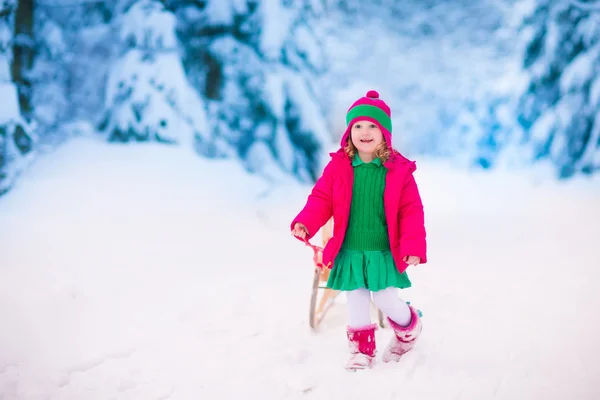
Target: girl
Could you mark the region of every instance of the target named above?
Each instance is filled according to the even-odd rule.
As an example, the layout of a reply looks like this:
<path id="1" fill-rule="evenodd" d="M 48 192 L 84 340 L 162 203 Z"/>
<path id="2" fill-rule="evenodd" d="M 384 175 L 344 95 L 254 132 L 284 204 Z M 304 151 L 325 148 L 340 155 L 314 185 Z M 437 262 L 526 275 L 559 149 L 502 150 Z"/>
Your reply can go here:
<path id="1" fill-rule="evenodd" d="M 408 266 L 426 263 L 426 237 L 423 206 L 413 174 L 417 166 L 391 147 L 392 122 L 390 109 L 375 90 L 371 90 L 348 109 L 346 117 L 347 128 L 342 137 L 340 150 L 330 154 L 332 158 L 314 187 L 304 208 L 291 223 L 292 234 L 302 240 L 309 240 L 332 216 L 334 221 L 333 236 L 323 250 L 323 264 L 331 269 L 326 287 L 346 292 L 349 318 L 347 332 L 351 355 L 346 367 L 349 371 L 373 367 L 376 353 L 375 334 L 376 324 L 371 324 L 370 313 L 371 292 L 375 304 L 385 315 L 395 334 L 383 353 L 383 362 L 398 361 L 402 355 L 412 349 L 422 329 L 421 321 L 415 309 L 397 297 L 397 288 L 409 288 L 411 283 L 405 271 Z"/>

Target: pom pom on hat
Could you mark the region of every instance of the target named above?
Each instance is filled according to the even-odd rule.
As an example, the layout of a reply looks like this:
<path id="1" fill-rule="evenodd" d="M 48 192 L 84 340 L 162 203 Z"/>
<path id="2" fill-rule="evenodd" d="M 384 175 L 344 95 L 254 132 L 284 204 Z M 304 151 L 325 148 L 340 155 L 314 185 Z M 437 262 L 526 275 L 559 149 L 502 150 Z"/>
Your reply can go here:
<path id="1" fill-rule="evenodd" d="M 366 95 L 366 97 L 375 99 L 379 99 L 379 93 L 377 91 L 373 90 L 369 90 Z"/>

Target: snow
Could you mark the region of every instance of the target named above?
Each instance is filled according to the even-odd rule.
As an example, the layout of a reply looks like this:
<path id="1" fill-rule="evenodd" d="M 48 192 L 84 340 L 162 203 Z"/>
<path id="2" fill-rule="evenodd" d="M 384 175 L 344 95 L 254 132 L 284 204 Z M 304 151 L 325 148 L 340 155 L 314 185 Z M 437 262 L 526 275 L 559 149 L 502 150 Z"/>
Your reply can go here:
<path id="1" fill-rule="evenodd" d="M 575 116 L 580 113 L 585 105 L 585 98 L 583 93 L 579 92 L 575 92 L 569 93 L 561 97 L 554 109 L 557 119 L 563 127 L 570 126 L 573 122 Z"/>
<path id="2" fill-rule="evenodd" d="M 537 5 L 537 0 L 521 0 L 513 2 L 510 5 L 506 4 L 502 1 L 496 1 L 500 8 L 510 11 L 504 13 L 505 15 L 507 25 L 513 27 L 521 25 L 527 17 L 533 14 Z"/>
<path id="3" fill-rule="evenodd" d="M 286 171 L 292 171 L 293 169 L 296 157 L 294 149 L 293 144 L 290 139 L 289 135 L 282 122 L 279 122 L 275 132 L 275 136 L 274 145 L 277 150 L 277 153 L 280 160 Z"/>
<path id="4" fill-rule="evenodd" d="M 18 178 L 20 173 L 27 168 L 29 164 L 35 157 L 35 151 L 29 151 L 24 155 L 17 146 L 15 133 L 18 127 L 22 128 L 32 140 L 37 141 L 37 136 L 32 133 L 32 124 L 27 124 L 21 116 L 19 110 L 17 90 L 16 86 L 8 82 L 0 81 L 0 93 L 5 94 L 0 101 L 0 195 L 9 190 L 13 184 Z M 4 61 L 0 56 L 0 68 Z"/>
<path id="5" fill-rule="evenodd" d="M 206 7 L 204 10 L 204 15 L 208 18 L 208 22 L 213 25 L 230 25 L 233 20 L 233 12 L 236 11 L 235 8 L 239 8 L 239 0 L 233 4 L 231 0 L 212 0 L 207 2 Z"/>
<path id="6" fill-rule="evenodd" d="M 298 74 L 289 70 L 286 77 L 285 89 L 290 101 L 296 109 L 291 113 L 296 113 L 299 118 L 300 129 L 306 132 L 310 132 L 313 137 L 312 139 L 316 141 L 322 146 L 328 144 L 329 134 L 321 116 L 322 114 L 318 103 L 316 103 L 309 86 L 305 80 Z"/>
<path id="7" fill-rule="evenodd" d="M 581 10 L 593 12 L 596 11 L 600 11 L 600 5 L 592 1 L 588 2 L 578 1 L 580 0 L 569 0 L 569 3 L 581 9 Z"/>
<path id="8" fill-rule="evenodd" d="M 290 64 L 302 70 L 305 65 L 311 70 L 323 71 L 327 70 L 328 58 L 321 49 L 321 44 L 316 35 L 314 26 L 302 25 L 297 25 L 292 34 L 294 40 L 288 43 L 290 50 L 285 53 Z"/>
<path id="9" fill-rule="evenodd" d="M 12 53 L 9 49 L 9 44 L 11 41 L 11 31 L 12 25 L 4 21 L 5 17 L 0 22 L 0 93 L 2 93 L 2 98 L 0 101 L 0 124 L 4 124 L 10 121 L 16 122 L 15 119 L 20 119 L 19 112 L 17 89 L 13 84 L 10 69 Z M 8 2 L 4 6 L 9 7 Z M 1 151 L 0 156 L 2 156 Z"/>
<path id="10" fill-rule="evenodd" d="M 593 125 L 588 143 L 580 159 L 576 165 L 578 167 L 589 165 L 595 167 L 600 167 L 600 149 L 598 144 L 600 143 L 600 120 L 596 120 Z"/>
<path id="11" fill-rule="evenodd" d="M 531 138 L 537 143 L 542 143 L 548 140 L 555 130 L 558 117 L 558 113 L 544 113 L 541 117 L 536 120 L 531 129 Z"/>
<path id="12" fill-rule="evenodd" d="M 50 44 L 44 50 L 48 52 L 47 57 L 51 59 L 54 59 L 64 54 L 68 51 L 68 45 L 65 40 L 64 34 L 59 25 L 50 19 L 45 19 L 41 29 L 40 35 L 44 40 L 44 42 Z M 90 34 L 86 32 L 89 35 Z"/>
<path id="13" fill-rule="evenodd" d="M 561 93 L 567 93 L 573 91 L 582 91 L 582 89 L 589 81 L 596 67 L 600 50 L 600 47 L 581 53 L 565 67 L 560 79 L 560 87 Z"/>
<path id="14" fill-rule="evenodd" d="M 285 41 L 289 37 L 290 27 L 294 17 L 294 12 L 282 5 L 280 0 L 264 0 L 260 2 L 260 11 L 263 15 L 261 22 L 262 24 L 260 49 L 262 54 L 269 60 L 278 60 L 281 55 L 281 50 Z"/>
<path id="15" fill-rule="evenodd" d="M 600 30 L 598 27 L 598 22 L 600 22 L 600 17 L 595 13 L 589 13 L 586 19 L 579 22 L 578 27 L 577 25 L 576 35 L 581 36 L 582 42 L 586 48 L 591 47 L 595 44 L 600 37 Z M 600 11 L 600 8 L 597 10 Z"/>
<path id="16" fill-rule="evenodd" d="M 598 238 L 600 234 L 600 184 L 599 177 L 566 181 L 542 180 L 535 182 L 514 172 L 466 173 L 434 159 L 418 159 L 417 177 L 425 204 L 430 263 L 409 270 L 413 286 L 401 295 L 423 311 L 424 331 L 418 346 L 397 365 L 377 364 L 374 370 L 350 373 L 342 369 L 348 356 L 344 300 L 341 296 L 319 330 L 312 333 L 307 321 L 312 269 L 312 251 L 289 235 L 289 221 L 302 206 L 311 187 L 288 184 L 275 188 L 248 174 L 234 160 L 209 160 L 198 157 L 191 149 L 148 143 L 111 145 L 79 137 L 38 160 L 0 202 L 0 321 L 0 395 L 4 400 L 237 399 L 242 398 L 296 399 L 370 398 L 383 399 L 590 399 L 599 398 L 600 310 Z M 380 353 L 392 334 L 388 328 L 376 331 Z"/>
<path id="17" fill-rule="evenodd" d="M 249 149 L 245 159 L 245 163 L 250 171 L 272 181 L 285 181 L 289 179 L 289 175 L 286 175 L 279 167 L 273 153 L 272 149 L 263 141 L 258 140 L 253 142 Z"/>
<path id="18" fill-rule="evenodd" d="M 592 79 L 592 81 L 590 89 L 590 99 L 589 99 L 591 107 L 596 107 L 600 106 L 600 76 L 598 76 L 594 79 Z"/>
<path id="19" fill-rule="evenodd" d="M 0 84 L 11 80 L 10 67 L 10 60 L 7 54 L 0 53 Z M 4 26 L 0 25 L 0 45 L 4 46 L 5 39 L 3 40 L 1 36 L 2 32 L 5 28 Z"/>
<path id="20" fill-rule="evenodd" d="M 0 125 L 10 121 L 16 122 L 21 120 L 18 102 L 18 98 L 17 89 L 15 85 L 11 82 L 7 81 L 0 81 L 0 91 L 3 95 L 0 110 Z M 4 64 L 0 58 L 0 66 Z"/>
<path id="21" fill-rule="evenodd" d="M 264 94 L 265 106 L 268 106 L 271 113 L 279 119 L 283 119 L 285 112 L 285 104 L 284 81 L 282 68 L 276 66 L 265 75 Z"/>
<path id="22" fill-rule="evenodd" d="M 130 43 L 139 48 L 154 49 L 172 49 L 177 47 L 178 40 L 176 39 L 175 29 L 177 21 L 173 14 L 165 10 L 162 4 L 154 0 L 140 0 L 131 6 L 128 12 L 124 14 L 120 26 L 120 38 L 121 43 Z"/>
<path id="23" fill-rule="evenodd" d="M 549 12 L 550 18 L 549 16 L 550 21 L 544 25 L 547 27 L 543 37 L 545 44 L 543 51 L 543 56 L 540 58 L 544 61 L 540 63 L 539 69 L 543 67 L 548 68 L 552 58 L 556 56 L 562 45 L 561 40 L 561 36 L 564 28 L 558 23 L 554 21 L 565 6 L 564 4 L 560 7 L 556 7 Z M 542 70 L 540 75 L 545 74 Z"/>

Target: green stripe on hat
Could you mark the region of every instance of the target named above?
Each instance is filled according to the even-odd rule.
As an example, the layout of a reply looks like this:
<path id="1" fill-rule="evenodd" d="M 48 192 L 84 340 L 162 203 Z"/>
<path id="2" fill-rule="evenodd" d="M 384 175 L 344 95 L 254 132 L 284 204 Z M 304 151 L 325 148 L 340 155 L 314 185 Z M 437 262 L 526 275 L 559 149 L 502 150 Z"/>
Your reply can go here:
<path id="1" fill-rule="evenodd" d="M 390 132 L 392 131 L 392 122 L 390 118 L 384 111 L 377 107 L 372 105 L 363 104 L 354 107 L 350 109 L 346 116 L 346 123 L 349 124 L 354 118 L 364 116 L 373 118 L 381 124 L 385 128 Z"/>

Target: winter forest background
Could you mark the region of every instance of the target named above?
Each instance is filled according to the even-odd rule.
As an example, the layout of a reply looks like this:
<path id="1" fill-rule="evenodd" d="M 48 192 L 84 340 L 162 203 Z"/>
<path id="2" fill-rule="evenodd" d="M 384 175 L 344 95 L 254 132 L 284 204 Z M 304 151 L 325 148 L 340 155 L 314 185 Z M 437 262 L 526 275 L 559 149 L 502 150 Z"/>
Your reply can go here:
<path id="1" fill-rule="evenodd" d="M 0 400 L 169 400 L 250 398 L 298 400 L 345 399 L 600 400 L 600 293 L 596 287 L 600 279 L 600 0 L 0 0 Z M 428 262 L 408 270 L 412 285 L 398 294 L 422 311 L 424 328 L 418 345 L 399 362 L 350 375 L 343 367 L 348 358 L 346 296 L 339 295 L 316 331 L 308 323 L 316 272 L 311 249 L 291 236 L 289 224 L 304 204 L 331 151 L 338 149 L 347 107 L 370 89 L 376 89 L 393 110 L 393 146 L 418 164 L 416 175 L 425 211 Z M 388 325 L 376 331 L 379 355 L 394 334 Z M 326 239 L 316 231 L 310 243 L 323 246 Z"/>
<path id="2" fill-rule="evenodd" d="M 449 1 L 433 0 L 370 0 L 127 0 L 107 1 L 73 0 L 0 0 L 0 193 L 9 190 L 38 154 L 52 151 L 76 135 L 87 135 L 111 142 L 160 142 L 168 146 L 191 146 L 200 157 L 237 159 L 251 172 L 273 179 L 293 177 L 309 184 L 319 175 L 326 155 L 341 133 L 344 111 L 354 99 L 373 87 L 393 106 L 395 130 L 394 145 L 411 158 L 421 154 L 450 158 L 465 166 L 485 169 L 507 166 L 548 165 L 559 180 L 596 172 L 600 167 L 600 5 L 582 1 L 516 0 Z"/>

